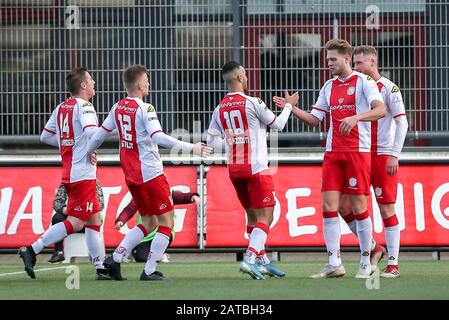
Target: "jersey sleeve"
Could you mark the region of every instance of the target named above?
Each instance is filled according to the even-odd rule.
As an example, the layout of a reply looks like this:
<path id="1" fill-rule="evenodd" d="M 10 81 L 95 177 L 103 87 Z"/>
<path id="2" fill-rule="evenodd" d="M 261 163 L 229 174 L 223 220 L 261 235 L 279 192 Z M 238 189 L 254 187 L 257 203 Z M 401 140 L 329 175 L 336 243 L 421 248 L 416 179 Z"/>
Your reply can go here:
<path id="1" fill-rule="evenodd" d="M 399 116 L 406 116 L 405 107 L 403 101 L 402 95 L 399 89 L 396 85 L 393 85 L 393 86 L 390 90 L 387 95 L 388 99 L 388 107 L 393 117 L 395 118 Z"/>
<path id="2" fill-rule="evenodd" d="M 139 109 L 142 111 L 142 120 L 144 124 L 146 130 L 150 136 L 151 138 L 155 133 L 163 131 L 154 107 L 150 104 L 147 104 Z"/>
<path id="3" fill-rule="evenodd" d="M 324 85 L 321 89 L 319 93 L 319 96 L 316 102 L 311 111 L 311 114 L 317 118 L 321 121 L 323 120 L 326 115 L 327 112 L 329 112 L 329 104 L 326 97 L 325 89 L 326 85 Z"/>
<path id="4" fill-rule="evenodd" d="M 223 132 L 219 122 L 219 108 L 217 107 L 214 111 L 212 115 L 208 130 L 208 134 L 212 136 L 218 136 L 223 137 Z"/>
<path id="5" fill-rule="evenodd" d="M 260 121 L 266 125 L 268 126 L 273 123 L 276 119 L 276 115 L 272 112 L 260 98 L 253 98 L 255 99 L 251 99 L 251 101 L 254 105 L 256 114 Z"/>
<path id="6" fill-rule="evenodd" d="M 370 77 L 366 75 L 362 75 L 361 77 L 362 81 L 363 93 L 367 101 L 369 106 L 371 106 L 372 102 L 376 100 L 382 102 L 384 102 L 383 98 L 375 81 Z"/>
<path id="7" fill-rule="evenodd" d="M 57 132 L 57 112 L 58 108 L 55 108 L 52 113 L 49 119 L 45 125 L 44 130 L 51 134 L 56 134 Z"/>
<path id="8" fill-rule="evenodd" d="M 78 103 L 80 123 L 83 129 L 83 130 L 88 127 L 98 126 L 98 120 L 94 106 L 89 102 L 88 102 L 81 103 L 83 104 Z"/>
<path id="9" fill-rule="evenodd" d="M 114 105 L 111 109 L 108 115 L 102 124 L 101 127 L 105 130 L 109 132 L 112 132 L 115 128 L 116 130 L 116 125 L 115 118 L 114 114 L 115 114 L 116 105 Z"/>

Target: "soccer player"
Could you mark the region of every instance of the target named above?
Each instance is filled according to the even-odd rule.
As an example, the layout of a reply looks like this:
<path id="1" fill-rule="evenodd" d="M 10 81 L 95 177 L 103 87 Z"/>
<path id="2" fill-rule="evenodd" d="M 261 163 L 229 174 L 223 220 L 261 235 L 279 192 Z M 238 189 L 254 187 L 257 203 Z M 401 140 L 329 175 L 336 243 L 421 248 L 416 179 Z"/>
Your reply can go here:
<path id="1" fill-rule="evenodd" d="M 323 163 L 322 178 L 322 189 L 323 231 L 329 259 L 328 265 L 320 272 L 311 276 L 313 278 L 341 277 L 346 273 L 340 257 L 340 243 L 341 233 L 338 213 L 341 194 L 348 193 L 356 220 L 357 230 L 361 253 L 360 266 L 355 278 L 367 278 L 371 275 L 370 254 L 370 248 L 372 236 L 372 223 L 368 212 L 366 196 L 369 195 L 370 179 L 371 121 L 379 119 L 385 115 L 385 108 L 382 97 L 375 82 L 368 76 L 352 70 L 350 65 L 353 49 L 347 41 L 340 39 L 333 39 L 326 43 L 326 58 L 329 69 L 334 77 L 326 82 L 320 91 L 319 97 L 310 114 L 296 107 L 292 111 L 297 118 L 312 126 L 317 126 L 323 119 L 328 111 L 330 115 L 330 123 Z M 285 101 L 279 97 L 272 98 L 277 106 L 282 106 Z"/>
<path id="2" fill-rule="evenodd" d="M 141 241 L 132 251 L 132 254 L 136 262 L 146 262 L 148 257 L 151 246 L 151 243 L 158 229 L 154 229 L 144 238 Z M 137 213 L 138 210 L 137 205 L 133 199 L 131 199 L 130 203 L 124 208 L 117 218 L 115 224 L 115 228 L 118 230 Z M 178 191 L 172 191 L 172 197 L 174 205 L 181 204 L 185 204 L 194 203 L 198 205 L 200 201 L 199 194 L 195 193 L 185 193 Z M 139 214 L 136 221 L 137 225 L 142 222 L 142 218 Z M 169 245 L 174 238 L 175 234 L 174 230 L 172 230 L 172 234 L 170 238 Z M 164 261 L 163 256 L 161 261 Z M 154 220 L 157 218 L 153 216 Z"/>
<path id="3" fill-rule="evenodd" d="M 238 62 L 230 61 L 223 66 L 223 77 L 228 89 L 228 93 L 214 110 L 208 132 L 207 143 L 215 149 L 222 150 L 224 144 L 228 155 L 228 169 L 230 178 L 241 204 L 246 211 L 248 223 L 247 230 L 250 239 L 248 248 L 239 269 L 256 280 L 265 279 L 265 275 L 277 277 L 284 277 L 285 273 L 272 264 L 265 253 L 265 247 L 270 225 L 273 220 L 273 211 L 275 203 L 273 179 L 268 170 L 268 160 L 266 134 L 266 127 L 282 130 L 286 124 L 292 108 L 298 101 L 298 92 L 291 96 L 286 92 L 286 102 L 284 110 L 278 117 L 269 109 L 261 99 L 247 96 L 247 78 L 245 70 Z"/>
<path id="4" fill-rule="evenodd" d="M 94 107 L 89 101 L 95 94 L 95 82 L 86 68 L 76 68 L 70 72 L 66 78 L 66 84 L 71 96 L 55 108 L 41 135 L 41 141 L 55 147 L 59 147 L 62 159 L 62 181 L 68 196 L 67 211 L 67 219 L 52 226 L 38 239 L 32 245 L 20 248 L 19 254 L 24 263 L 26 272 L 31 278 L 35 278 L 34 268 L 36 261 L 36 256 L 45 247 L 62 240 L 70 234 L 79 231 L 85 227 L 86 242 L 90 256 L 97 269 L 96 280 L 111 280 L 103 264 L 104 258 L 104 247 L 100 233 L 100 206 L 96 189 L 96 166 L 86 159 L 87 144 L 90 138 L 98 129 L 98 121 Z"/>
<path id="5" fill-rule="evenodd" d="M 153 229 L 158 228 L 151 245 L 150 252 L 144 269 L 139 280 L 164 280 L 168 279 L 156 269 L 156 262 L 160 260 L 168 245 L 172 233 L 174 212 L 170 189 L 169 185 L 163 171 L 163 167 L 158 150 L 158 145 L 171 148 L 176 146 L 193 153 L 197 155 L 206 156 L 212 153 L 212 149 L 199 142 L 195 144 L 183 142 L 173 138 L 163 133 L 154 106 L 143 101 L 144 97 L 148 96 L 150 85 L 146 67 L 142 65 L 133 65 L 125 70 L 122 77 L 128 96 L 115 104 L 99 130 L 89 143 L 87 153 L 91 153 L 101 145 L 108 133 L 117 128 L 120 144 L 120 161 L 128 187 L 142 217 L 142 223 L 135 226 L 124 238 L 114 252 L 112 258 L 105 261 L 113 280 L 124 280 L 121 274 L 120 265 L 124 255 L 128 255 L 135 246 Z M 158 219 L 153 219 L 154 215 Z"/>
<path id="6" fill-rule="evenodd" d="M 395 205 L 397 194 L 397 187 L 398 157 L 402 149 L 405 140 L 408 127 L 404 104 L 400 90 L 394 83 L 380 74 L 378 70 L 378 57 L 376 49 L 371 46 L 361 46 L 354 49 L 353 61 L 355 69 L 369 76 L 375 80 L 384 100 L 387 112 L 385 117 L 376 121 L 372 122 L 371 149 L 371 182 L 385 227 L 385 236 L 388 253 L 388 265 L 380 276 L 392 278 L 400 276 L 398 262 L 400 239 L 400 231 L 398 221 L 395 212 Z M 348 195 L 343 194 L 339 212 L 345 220 L 353 233 L 357 235 L 357 228 Z M 385 252 L 385 248 L 377 244 L 373 238 L 371 248 L 371 263 L 374 270 Z"/>

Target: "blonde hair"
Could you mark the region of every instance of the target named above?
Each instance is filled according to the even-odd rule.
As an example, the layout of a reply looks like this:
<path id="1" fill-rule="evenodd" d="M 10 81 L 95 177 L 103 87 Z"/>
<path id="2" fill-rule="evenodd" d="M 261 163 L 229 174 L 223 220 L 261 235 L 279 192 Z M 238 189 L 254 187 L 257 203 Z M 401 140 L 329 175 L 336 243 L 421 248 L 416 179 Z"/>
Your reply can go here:
<path id="1" fill-rule="evenodd" d="M 327 42 L 325 48 L 326 46 L 326 50 L 330 51 L 331 50 L 337 50 L 339 54 L 352 56 L 353 50 L 352 46 L 346 40 L 342 39 L 332 39 Z"/>

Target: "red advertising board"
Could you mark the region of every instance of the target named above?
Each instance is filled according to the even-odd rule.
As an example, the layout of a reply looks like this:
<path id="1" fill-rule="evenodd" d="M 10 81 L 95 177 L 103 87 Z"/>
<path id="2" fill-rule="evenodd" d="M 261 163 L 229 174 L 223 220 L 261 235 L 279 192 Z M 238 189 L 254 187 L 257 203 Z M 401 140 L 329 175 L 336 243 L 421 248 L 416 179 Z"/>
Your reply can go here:
<path id="1" fill-rule="evenodd" d="M 399 174 L 398 196 L 396 210 L 401 230 L 401 244 L 405 246 L 449 246 L 449 165 L 439 165 L 401 165 Z M 321 165 L 282 165 L 277 168 L 277 172 L 274 179 L 277 202 L 275 209 L 275 216 L 268 238 L 268 246 L 324 246 L 324 241 L 322 233 L 322 217 L 320 188 L 321 174 Z M 232 185 L 228 177 L 226 166 L 216 166 L 211 168 L 207 175 L 207 247 L 246 246 L 248 241 L 245 237 L 246 223 L 244 211 L 240 205 Z M 382 222 L 374 197 L 370 196 L 368 200 L 369 208 L 373 218 L 374 236 L 380 243 L 384 243 L 384 234 Z M 342 245 L 353 246 L 358 246 L 356 238 L 342 220 Z"/>
<path id="2" fill-rule="evenodd" d="M 0 168 L 0 248 L 17 248 L 23 245 L 31 243 L 51 225 L 51 219 L 53 212 L 52 204 L 55 192 L 61 182 L 61 169 L 56 167 L 34 168 Z M 124 226 L 120 232 L 114 228 L 114 222 L 121 209 L 128 204 L 131 198 L 120 167 L 99 167 L 98 174 L 105 197 L 104 219 L 103 230 L 106 247 L 113 248 L 120 242 L 127 230 L 135 225 L 134 219 Z M 194 247 L 198 246 L 197 229 L 197 209 L 195 204 L 176 205 L 176 219 L 175 223 L 176 237 L 172 244 L 173 247 Z M 165 171 L 168 180 L 172 188 L 185 192 L 197 191 L 197 172 L 196 167 L 179 166 L 171 167 L 166 166 Z"/>

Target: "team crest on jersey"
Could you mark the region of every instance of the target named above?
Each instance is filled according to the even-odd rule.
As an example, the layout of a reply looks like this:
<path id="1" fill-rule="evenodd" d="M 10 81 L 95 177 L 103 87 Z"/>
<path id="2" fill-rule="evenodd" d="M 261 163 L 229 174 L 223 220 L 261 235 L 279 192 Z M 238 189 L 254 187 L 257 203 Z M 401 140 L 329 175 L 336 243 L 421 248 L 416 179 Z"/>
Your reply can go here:
<path id="1" fill-rule="evenodd" d="M 83 105 L 83 107 L 92 107 L 93 105 L 89 102 L 85 102 Z"/>
<path id="2" fill-rule="evenodd" d="M 149 105 L 147 109 L 147 113 L 151 112 L 155 112 L 155 110 L 153 106 L 151 105 Z"/>
<path id="3" fill-rule="evenodd" d="M 351 86 L 352 87 L 349 87 L 347 91 L 347 95 L 353 95 L 355 92 L 355 87 Z"/>
<path id="4" fill-rule="evenodd" d="M 397 86 L 393 86 L 392 91 L 391 89 L 391 93 L 395 93 L 400 91 L 398 87 Z"/>

